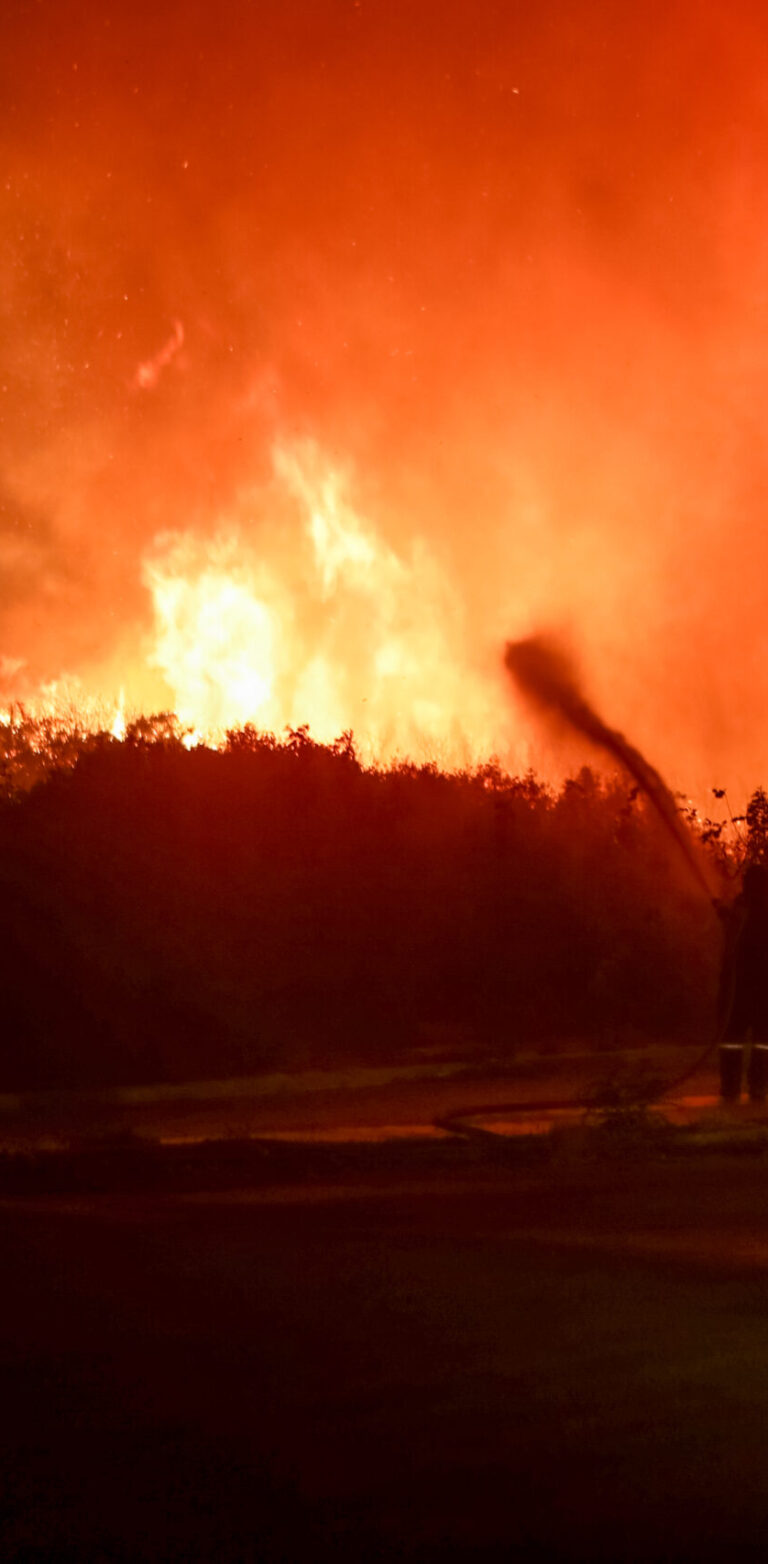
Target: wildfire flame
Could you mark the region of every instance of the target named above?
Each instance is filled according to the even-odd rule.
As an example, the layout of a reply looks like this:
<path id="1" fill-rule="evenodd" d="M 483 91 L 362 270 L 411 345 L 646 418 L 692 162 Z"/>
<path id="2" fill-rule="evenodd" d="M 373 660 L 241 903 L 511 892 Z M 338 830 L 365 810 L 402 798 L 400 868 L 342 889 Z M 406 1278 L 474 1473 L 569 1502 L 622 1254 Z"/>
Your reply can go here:
<path id="1" fill-rule="evenodd" d="M 125 711 L 124 692 L 121 690 L 113 722 L 109 730 L 112 736 L 120 741 L 125 739 L 127 728 L 126 729 Z"/>
<path id="2" fill-rule="evenodd" d="M 437 560 L 419 539 L 401 554 L 350 503 L 344 474 L 328 462 L 313 443 L 275 449 L 271 499 L 280 521 L 265 516 L 257 496 L 245 496 L 210 541 L 190 532 L 160 535 L 142 569 L 154 603 L 155 633 L 148 660 L 163 673 L 180 720 L 207 736 L 246 722 L 277 732 L 307 723 L 316 739 L 327 743 L 348 729 L 381 760 L 400 754 L 436 757 L 445 765 L 487 755 L 504 740 L 498 698 L 491 677 L 471 670 L 460 604 Z"/>

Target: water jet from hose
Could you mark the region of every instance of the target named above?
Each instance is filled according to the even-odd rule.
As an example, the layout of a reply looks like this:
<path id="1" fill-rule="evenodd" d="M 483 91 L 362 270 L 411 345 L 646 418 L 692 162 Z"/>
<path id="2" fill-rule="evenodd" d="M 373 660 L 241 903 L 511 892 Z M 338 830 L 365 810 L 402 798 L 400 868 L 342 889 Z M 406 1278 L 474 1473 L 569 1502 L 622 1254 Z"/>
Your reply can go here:
<path id="1" fill-rule="evenodd" d="M 506 644 L 504 666 L 526 697 L 547 713 L 554 714 L 596 746 L 610 753 L 633 778 L 647 797 L 684 858 L 699 887 L 711 901 L 713 893 L 694 844 L 681 818 L 672 795 L 658 772 L 621 732 L 608 726 L 589 703 L 580 688 L 575 671 L 565 653 L 546 636 L 535 636 Z"/>

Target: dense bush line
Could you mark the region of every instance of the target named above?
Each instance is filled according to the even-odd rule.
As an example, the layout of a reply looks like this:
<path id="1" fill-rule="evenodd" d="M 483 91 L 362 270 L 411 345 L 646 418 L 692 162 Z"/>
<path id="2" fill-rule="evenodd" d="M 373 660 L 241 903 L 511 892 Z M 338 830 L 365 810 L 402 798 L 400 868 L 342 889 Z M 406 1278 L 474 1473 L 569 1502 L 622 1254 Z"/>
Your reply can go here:
<path id="1" fill-rule="evenodd" d="M 9 784 L 0 806 L 0 854 L 4 1025 L 2 1088 L 177 1078 L 350 1060 L 404 1058 L 412 1048 L 451 1032 L 502 1053 L 533 1041 L 585 1035 L 603 1046 L 651 1035 L 704 1040 L 711 1029 L 719 949 L 718 923 L 637 791 L 619 780 L 601 782 L 586 770 L 555 795 L 532 776 L 509 778 L 495 764 L 456 775 L 407 764 L 377 772 L 360 766 L 349 734 L 328 749 L 300 730 L 281 743 L 247 728 L 230 734 L 224 750 L 186 749 L 171 721 L 134 724 L 125 741 L 83 735 L 28 788 Z M 715 832 L 709 850 L 728 858 Z"/>

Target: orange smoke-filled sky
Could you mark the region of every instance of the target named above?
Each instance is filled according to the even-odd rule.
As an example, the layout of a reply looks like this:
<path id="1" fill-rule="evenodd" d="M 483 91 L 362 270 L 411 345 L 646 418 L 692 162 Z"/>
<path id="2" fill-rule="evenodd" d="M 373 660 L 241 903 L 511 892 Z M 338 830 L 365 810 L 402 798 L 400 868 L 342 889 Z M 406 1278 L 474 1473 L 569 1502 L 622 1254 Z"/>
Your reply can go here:
<path id="1" fill-rule="evenodd" d="M 150 589 L 157 554 L 203 548 L 226 527 L 253 563 L 265 555 L 301 619 L 307 562 L 291 544 L 300 478 L 279 493 L 275 451 L 311 448 L 337 474 L 347 501 L 392 562 L 427 550 L 444 645 L 462 662 L 448 691 L 457 725 L 481 685 L 498 712 L 497 747 L 524 753 L 530 718 L 498 676 L 504 641 L 545 628 L 566 635 L 606 721 L 625 730 L 677 787 L 731 786 L 737 796 L 768 777 L 768 457 L 762 427 L 768 382 L 768 38 L 762 4 L 485 0 L 300 0 L 101 6 L 67 0 L 6 0 L 0 90 L 3 142 L 0 362 L 0 662 L 7 697 L 66 674 L 157 708 L 180 694 L 156 650 L 159 632 Z M 331 652 L 358 662 L 363 625 L 347 608 Z M 331 588 L 312 609 L 325 636 L 336 610 Z M 409 571 L 410 625 L 424 583 L 420 568 Z M 295 680 L 287 720 L 302 720 Z"/>

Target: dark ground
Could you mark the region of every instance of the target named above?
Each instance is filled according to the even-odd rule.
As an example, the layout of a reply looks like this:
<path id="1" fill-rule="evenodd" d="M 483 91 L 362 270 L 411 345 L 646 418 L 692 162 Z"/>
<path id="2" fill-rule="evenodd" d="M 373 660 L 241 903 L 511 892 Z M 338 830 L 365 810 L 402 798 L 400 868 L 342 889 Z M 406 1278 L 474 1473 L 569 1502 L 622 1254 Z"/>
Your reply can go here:
<path id="1" fill-rule="evenodd" d="M 452 1166 L 442 1147 L 440 1162 L 399 1178 L 395 1166 L 346 1163 L 328 1182 L 315 1175 L 256 1190 L 204 1195 L 63 1196 L 3 1201 L 0 1209 L 4 1265 L 1 1357 L 4 1560 L 455 1560 L 486 1559 L 680 1560 L 765 1558 L 768 1521 L 765 1433 L 768 1404 L 768 1181 L 763 1157 L 517 1164 L 477 1152 Z"/>
<path id="2" fill-rule="evenodd" d="M 357 1064 L 343 1068 L 92 1091 L 61 1090 L 23 1094 L 0 1094 L 0 1154 L 131 1136 L 154 1141 L 228 1140 L 276 1134 L 377 1130 L 389 1126 L 430 1126 L 434 1120 L 476 1104 L 530 1103 L 542 1100 L 585 1101 L 614 1077 L 631 1082 L 648 1076 L 670 1082 L 689 1070 L 700 1050 L 666 1045 L 601 1054 L 578 1044 L 557 1053 L 521 1052 L 506 1060 L 479 1058 L 424 1058 L 408 1065 L 371 1068 Z M 685 1090 L 717 1091 L 716 1075 L 710 1058 L 709 1067 Z"/>

